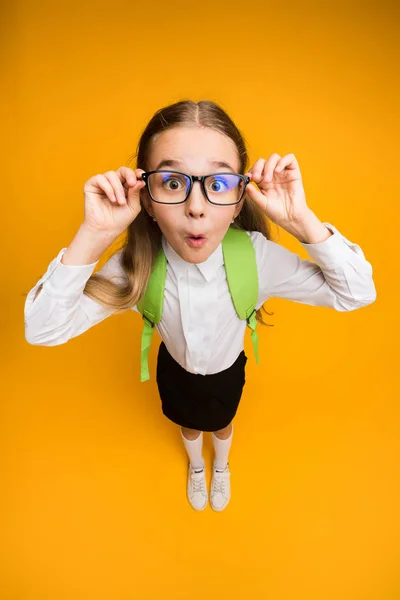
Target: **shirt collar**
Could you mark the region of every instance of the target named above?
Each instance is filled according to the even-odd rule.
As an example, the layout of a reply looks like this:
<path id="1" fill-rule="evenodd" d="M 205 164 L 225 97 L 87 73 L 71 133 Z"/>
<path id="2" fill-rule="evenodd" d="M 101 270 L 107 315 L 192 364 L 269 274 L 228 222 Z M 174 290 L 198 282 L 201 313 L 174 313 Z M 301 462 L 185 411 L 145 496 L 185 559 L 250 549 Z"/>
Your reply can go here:
<path id="1" fill-rule="evenodd" d="M 214 278 L 218 268 L 224 264 L 222 248 L 222 244 L 220 243 L 213 253 L 207 258 L 207 260 L 201 263 L 189 263 L 180 257 L 171 246 L 163 234 L 162 239 L 162 246 L 167 259 L 176 274 L 182 274 L 187 272 L 187 270 L 194 267 L 198 269 L 208 283 Z"/>

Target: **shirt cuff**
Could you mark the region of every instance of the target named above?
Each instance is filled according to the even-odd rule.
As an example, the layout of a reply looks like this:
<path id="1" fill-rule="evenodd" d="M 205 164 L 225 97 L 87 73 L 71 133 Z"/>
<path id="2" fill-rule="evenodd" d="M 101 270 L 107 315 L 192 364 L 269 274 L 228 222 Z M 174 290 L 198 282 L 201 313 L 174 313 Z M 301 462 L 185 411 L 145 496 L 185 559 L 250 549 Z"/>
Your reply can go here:
<path id="1" fill-rule="evenodd" d="M 331 236 L 322 242 L 310 244 L 308 243 L 300 242 L 302 246 L 306 249 L 309 254 L 321 268 L 333 268 L 342 266 L 349 261 L 349 251 L 358 253 L 359 246 L 353 243 L 342 235 L 335 226 L 327 222 L 322 223 L 332 232 Z"/>
<path id="2" fill-rule="evenodd" d="M 52 262 L 47 272 L 43 278 L 43 288 L 50 296 L 66 298 L 75 297 L 83 291 L 87 281 L 92 274 L 98 261 L 84 265 L 64 265 L 61 261 L 63 255 L 68 248 L 63 248 Z"/>

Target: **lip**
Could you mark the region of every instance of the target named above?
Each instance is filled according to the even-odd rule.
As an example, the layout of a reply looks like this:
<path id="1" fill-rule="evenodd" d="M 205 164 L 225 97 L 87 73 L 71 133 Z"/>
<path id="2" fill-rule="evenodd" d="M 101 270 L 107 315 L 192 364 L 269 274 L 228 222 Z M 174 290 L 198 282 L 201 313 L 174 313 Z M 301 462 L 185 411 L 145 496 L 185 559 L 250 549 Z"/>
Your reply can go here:
<path id="1" fill-rule="evenodd" d="M 207 238 L 206 234 L 199 231 L 190 231 L 187 233 L 185 233 L 185 238 L 192 238 L 196 237 Z"/>
<path id="2" fill-rule="evenodd" d="M 192 232 L 186 235 L 185 236 L 185 240 L 188 245 L 193 248 L 196 248 L 201 247 L 206 243 L 207 239 L 205 235 L 201 233 L 196 234 Z"/>

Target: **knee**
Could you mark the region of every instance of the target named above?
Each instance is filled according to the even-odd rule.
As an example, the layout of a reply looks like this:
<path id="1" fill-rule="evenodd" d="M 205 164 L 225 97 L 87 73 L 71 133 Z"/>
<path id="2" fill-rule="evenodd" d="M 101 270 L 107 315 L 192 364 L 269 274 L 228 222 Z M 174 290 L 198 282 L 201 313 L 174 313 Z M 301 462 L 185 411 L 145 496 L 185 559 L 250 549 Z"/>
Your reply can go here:
<path id="1" fill-rule="evenodd" d="M 214 435 L 219 438 L 221 439 L 225 439 L 229 437 L 232 431 L 232 423 L 229 424 L 229 425 L 222 429 L 214 431 Z"/>
<path id="2" fill-rule="evenodd" d="M 181 427 L 181 430 L 185 438 L 190 440 L 194 440 L 198 438 L 201 433 L 201 431 L 200 430 L 192 429 L 184 427 Z"/>

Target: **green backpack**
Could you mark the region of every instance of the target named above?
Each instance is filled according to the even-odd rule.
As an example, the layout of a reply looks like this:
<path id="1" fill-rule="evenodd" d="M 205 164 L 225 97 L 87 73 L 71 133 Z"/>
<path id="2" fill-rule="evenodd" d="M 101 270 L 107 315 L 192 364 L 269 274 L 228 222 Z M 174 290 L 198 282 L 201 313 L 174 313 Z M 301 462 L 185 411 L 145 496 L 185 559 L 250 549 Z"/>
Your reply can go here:
<path id="1" fill-rule="evenodd" d="M 240 319 L 246 319 L 248 327 L 252 330 L 251 335 L 256 362 L 259 365 L 258 346 L 258 336 L 256 330 L 257 323 L 255 306 L 258 298 L 258 274 L 254 247 L 250 237 L 246 231 L 230 227 L 222 240 L 222 247 L 228 285 L 236 312 Z M 146 291 L 137 304 L 137 308 L 142 315 L 144 324 L 141 341 L 141 382 L 146 381 L 150 378 L 148 366 L 148 356 L 155 324 L 160 322 L 163 310 L 167 260 L 162 247 L 161 247 L 156 258 Z"/>

